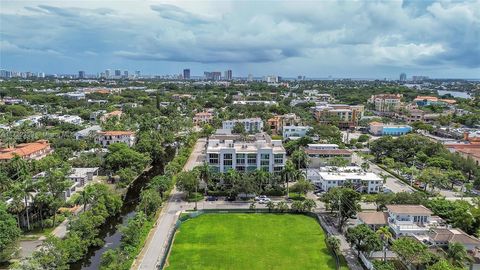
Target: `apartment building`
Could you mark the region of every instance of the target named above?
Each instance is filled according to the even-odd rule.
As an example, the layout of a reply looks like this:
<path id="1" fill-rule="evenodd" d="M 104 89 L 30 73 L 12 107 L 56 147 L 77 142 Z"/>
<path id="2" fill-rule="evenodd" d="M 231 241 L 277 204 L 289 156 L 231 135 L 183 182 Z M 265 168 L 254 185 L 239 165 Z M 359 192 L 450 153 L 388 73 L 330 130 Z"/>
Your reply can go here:
<path id="1" fill-rule="evenodd" d="M 324 191 L 328 191 L 330 188 L 337 187 L 341 187 L 349 184 L 353 185 L 353 189 L 359 192 L 372 193 L 376 193 L 380 192 L 383 185 L 382 179 L 377 175 L 375 173 L 359 171 L 335 170 L 331 169 L 337 167 L 330 167 L 330 171 L 326 171 L 323 169 L 307 169 L 307 178 L 315 184 L 321 187 Z"/>
<path id="2" fill-rule="evenodd" d="M 437 97 L 431 96 L 417 96 L 414 100 L 413 102 L 417 105 L 419 106 L 438 105 L 452 105 L 456 103 L 456 100 L 452 99 L 441 99 Z"/>
<path id="3" fill-rule="evenodd" d="M 352 151 L 345 149 L 339 149 L 339 146 L 336 144 L 308 144 L 304 151 L 308 155 L 309 159 L 309 167 L 313 168 L 317 168 L 323 166 L 331 164 L 333 160 L 337 158 L 341 158 L 345 160 L 349 164 L 352 160 Z"/>
<path id="4" fill-rule="evenodd" d="M 107 146 L 113 143 L 124 143 L 131 147 L 135 144 L 136 140 L 136 136 L 135 132 L 131 131 L 99 131 L 101 132 L 97 132 L 97 135 L 95 141 L 100 144 L 104 147 L 109 147 Z"/>
<path id="5" fill-rule="evenodd" d="M 54 151 L 50 146 L 49 142 L 46 140 L 40 140 L 30 143 L 25 143 L 17 145 L 14 147 L 8 147 L 0 148 L 0 161 L 7 161 L 17 156 L 23 159 L 30 160 L 40 160 L 49 154 Z"/>
<path id="6" fill-rule="evenodd" d="M 255 132 L 261 132 L 263 129 L 264 125 L 262 119 L 257 117 L 258 118 L 237 119 L 231 120 L 227 120 L 222 122 L 222 129 L 227 130 L 232 130 L 237 123 L 239 123 L 243 125 L 245 129 L 245 131 L 250 133 Z"/>
<path id="7" fill-rule="evenodd" d="M 325 104 L 318 105 L 312 108 L 314 116 L 319 123 L 324 124 L 333 124 L 337 125 L 341 128 L 352 128 L 358 125 L 358 121 L 360 120 L 364 113 L 364 105 L 355 105 L 333 104 L 329 104 L 325 103 Z"/>
<path id="8" fill-rule="evenodd" d="M 261 133 L 247 137 L 246 141 L 237 136 L 227 135 L 212 136 L 208 143 L 206 153 L 208 164 L 213 171 L 224 173 L 230 169 L 234 169 L 241 172 L 250 171 L 254 171 L 258 169 L 270 172 L 278 172 L 282 171 L 286 161 L 286 152 L 282 144 L 281 140 L 273 140 L 265 133 Z"/>
<path id="9" fill-rule="evenodd" d="M 401 106 L 401 98 L 404 96 L 401 94 L 380 94 L 376 95 L 372 95 L 370 99 L 369 98 L 369 103 L 370 103 L 374 105 L 375 111 L 383 113 L 394 112 L 399 111 L 399 110 Z"/>

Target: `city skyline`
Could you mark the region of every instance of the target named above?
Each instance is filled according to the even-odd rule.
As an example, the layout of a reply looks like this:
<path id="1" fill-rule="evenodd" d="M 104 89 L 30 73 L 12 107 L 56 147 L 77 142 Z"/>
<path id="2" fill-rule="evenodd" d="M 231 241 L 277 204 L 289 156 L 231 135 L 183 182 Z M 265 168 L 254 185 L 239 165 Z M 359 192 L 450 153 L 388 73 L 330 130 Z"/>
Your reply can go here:
<path id="1" fill-rule="evenodd" d="M 143 74 L 182 74 L 183 69 L 191 69 L 191 76 L 202 76 L 204 71 L 220 71 L 233 70 L 233 77 L 262 76 L 274 74 L 285 77 L 305 76 L 309 78 L 379 78 L 398 79 L 399 74 L 424 75 L 433 78 L 478 78 L 480 73 L 480 49 L 477 44 L 480 33 L 480 1 L 446 2 L 424 1 L 352 2 L 305 2 L 299 3 L 277 2 L 170 2 L 147 1 L 139 3 L 130 1 L 115 2 L 69 2 L 3 1 L 0 16 L 2 26 L 0 48 L 0 68 L 9 70 L 43 72 L 50 74 L 78 74 L 79 70 L 91 75 L 109 69 L 113 72 L 117 69 L 133 71 L 141 70 Z"/>

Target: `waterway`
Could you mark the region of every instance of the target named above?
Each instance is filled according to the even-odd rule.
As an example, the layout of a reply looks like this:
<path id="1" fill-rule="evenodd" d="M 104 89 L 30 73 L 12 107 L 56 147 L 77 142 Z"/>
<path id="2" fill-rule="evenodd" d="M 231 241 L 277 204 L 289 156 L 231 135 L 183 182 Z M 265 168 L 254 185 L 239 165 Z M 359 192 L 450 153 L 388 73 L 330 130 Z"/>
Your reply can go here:
<path id="1" fill-rule="evenodd" d="M 121 233 L 119 230 L 119 225 L 126 225 L 129 218 L 134 216 L 136 212 L 136 207 L 139 201 L 139 196 L 142 189 L 147 186 L 151 178 L 163 173 L 163 164 L 153 164 L 153 167 L 139 176 L 130 186 L 124 197 L 124 199 L 121 211 L 118 215 L 107 218 L 106 222 L 100 227 L 99 238 L 104 240 L 104 245 L 100 247 L 90 247 L 83 259 L 69 266 L 71 270 L 95 270 L 99 269 L 102 255 L 107 250 L 116 248 L 120 245 Z M 174 149 L 167 149 L 168 162 L 174 155 Z"/>
<path id="2" fill-rule="evenodd" d="M 438 94 L 438 95 L 442 96 L 448 94 L 449 94 L 456 98 L 462 98 L 467 99 L 471 98 L 471 96 L 468 92 L 454 91 L 441 90 L 437 90 Z"/>

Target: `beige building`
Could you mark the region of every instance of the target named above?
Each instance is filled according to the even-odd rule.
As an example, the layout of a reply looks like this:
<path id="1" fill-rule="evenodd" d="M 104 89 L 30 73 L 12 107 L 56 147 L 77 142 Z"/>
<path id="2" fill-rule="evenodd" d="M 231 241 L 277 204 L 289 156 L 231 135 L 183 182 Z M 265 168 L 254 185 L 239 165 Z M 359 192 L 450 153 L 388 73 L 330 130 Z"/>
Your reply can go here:
<path id="1" fill-rule="evenodd" d="M 380 112 L 395 112 L 399 110 L 401 106 L 401 98 L 404 96 L 401 94 L 379 94 L 377 95 L 372 95 L 370 99 L 369 98 L 369 103 L 375 104 L 374 105 L 375 111 Z"/>

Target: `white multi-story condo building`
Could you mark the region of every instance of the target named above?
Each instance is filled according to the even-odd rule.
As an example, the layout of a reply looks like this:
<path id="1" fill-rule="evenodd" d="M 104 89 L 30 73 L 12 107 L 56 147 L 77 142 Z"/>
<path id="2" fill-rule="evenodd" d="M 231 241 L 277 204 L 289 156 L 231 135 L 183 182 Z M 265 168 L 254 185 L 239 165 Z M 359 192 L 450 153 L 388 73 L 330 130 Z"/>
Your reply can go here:
<path id="1" fill-rule="evenodd" d="M 99 131 L 101 132 L 97 132 L 96 142 L 100 144 L 104 147 L 109 147 L 107 146 L 113 143 L 124 143 L 131 147 L 135 144 L 136 137 L 135 132 L 131 131 Z"/>
<path id="2" fill-rule="evenodd" d="M 257 117 L 257 118 L 237 119 L 231 120 L 227 120 L 222 122 L 222 129 L 227 130 L 232 130 L 234 127 L 236 123 L 241 123 L 244 127 L 246 132 L 261 132 L 263 128 L 263 123 L 262 119 Z"/>
<path id="3" fill-rule="evenodd" d="M 284 141 L 286 139 L 297 138 L 306 136 L 307 132 L 312 128 L 309 126 L 283 126 L 283 137 Z"/>
<path id="4" fill-rule="evenodd" d="M 383 185 L 383 181 L 379 176 L 374 173 L 369 172 L 353 171 L 327 171 L 316 169 L 307 169 L 307 178 L 315 184 L 319 185 L 323 190 L 327 191 L 331 188 L 344 186 L 348 183 L 352 184 L 354 189 L 359 192 L 372 193 L 376 193 L 380 192 Z"/>
<path id="5" fill-rule="evenodd" d="M 206 153 L 207 157 L 207 161 L 212 170 L 218 172 L 226 172 L 230 169 L 234 169 L 241 172 L 246 171 L 254 171 L 258 169 L 270 172 L 280 172 L 284 167 L 286 159 L 286 152 L 282 144 L 281 140 L 272 140 L 267 134 L 263 133 L 250 136 L 248 141 L 241 140 L 240 138 L 233 136 L 226 136 L 210 139 L 208 144 Z"/>

